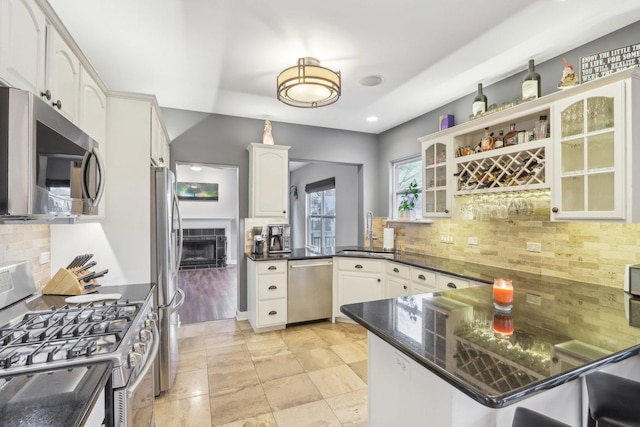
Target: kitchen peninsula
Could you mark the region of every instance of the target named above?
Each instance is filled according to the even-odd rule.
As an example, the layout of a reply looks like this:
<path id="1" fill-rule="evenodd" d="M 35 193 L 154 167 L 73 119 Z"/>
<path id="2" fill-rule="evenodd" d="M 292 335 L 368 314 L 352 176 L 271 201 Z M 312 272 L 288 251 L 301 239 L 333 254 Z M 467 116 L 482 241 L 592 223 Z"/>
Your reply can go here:
<path id="1" fill-rule="evenodd" d="M 632 298 L 621 289 L 534 275 L 512 272 L 511 277 L 515 288 L 513 308 L 508 314 L 494 310 L 491 285 L 345 305 L 340 308 L 343 313 L 369 330 L 369 426 L 400 425 L 416 425 L 421 420 L 430 420 L 429 425 L 462 427 L 471 426 L 510 426 L 516 406 L 525 406 L 575 426 L 582 425 L 582 418 L 586 413 L 581 376 L 597 368 L 637 378 L 640 364 L 637 355 L 640 350 L 640 300 Z"/>

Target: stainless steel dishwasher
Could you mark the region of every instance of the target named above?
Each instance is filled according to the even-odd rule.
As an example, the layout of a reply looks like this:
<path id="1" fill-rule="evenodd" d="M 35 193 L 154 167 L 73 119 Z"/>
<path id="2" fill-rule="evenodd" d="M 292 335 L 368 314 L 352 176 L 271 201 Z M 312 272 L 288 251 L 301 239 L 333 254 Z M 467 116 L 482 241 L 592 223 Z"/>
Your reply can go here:
<path id="1" fill-rule="evenodd" d="M 332 266 L 333 262 L 331 258 L 313 259 L 289 261 L 288 280 L 287 287 L 288 291 L 287 308 L 287 323 L 295 323 L 330 318 L 332 314 Z"/>

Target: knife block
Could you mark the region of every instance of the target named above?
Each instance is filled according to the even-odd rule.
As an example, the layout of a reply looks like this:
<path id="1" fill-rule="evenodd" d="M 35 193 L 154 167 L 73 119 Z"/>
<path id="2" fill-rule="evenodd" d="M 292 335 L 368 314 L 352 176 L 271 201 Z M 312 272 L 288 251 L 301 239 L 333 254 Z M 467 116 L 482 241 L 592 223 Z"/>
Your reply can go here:
<path id="1" fill-rule="evenodd" d="M 42 291 L 43 294 L 56 295 L 80 295 L 88 293 L 85 289 L 84 285 L 80 283 L 76 275 L 71 271 L 61 267 L 54 276 L 49 281 L 45 286 Z M 93 282 L 93 280 L 86 284 L 87 285 Z M 95 287 L 93 292 L 96 292 Z"/>

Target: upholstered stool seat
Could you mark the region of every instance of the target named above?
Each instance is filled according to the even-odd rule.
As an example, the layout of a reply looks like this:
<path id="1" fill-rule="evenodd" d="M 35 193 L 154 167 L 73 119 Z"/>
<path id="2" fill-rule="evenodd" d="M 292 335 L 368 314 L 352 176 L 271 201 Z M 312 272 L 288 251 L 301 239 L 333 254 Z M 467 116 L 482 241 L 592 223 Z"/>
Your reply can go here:
<path id="1" fill-rule="evenodd" d="M 595 372 L 586 376 L 586 381 L 589 400 L 589 427 L 601 426 L 614 427 L 640 427 L 640 382 L 602 372 Z"/>
<path id="2" fill-rule="evenodd" d="M 569 425 L 551 418 L 547 416 L 523 407 L 516 408 L 514 419 L 513 418 L 512 427 L 571 427 Z"/>

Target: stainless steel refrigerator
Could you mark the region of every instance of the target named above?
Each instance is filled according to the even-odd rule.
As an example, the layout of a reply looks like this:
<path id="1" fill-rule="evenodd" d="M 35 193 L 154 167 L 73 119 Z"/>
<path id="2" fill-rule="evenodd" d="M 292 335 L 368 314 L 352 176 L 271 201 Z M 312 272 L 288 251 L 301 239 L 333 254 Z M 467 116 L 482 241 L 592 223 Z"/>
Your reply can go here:
<path id="1" fill-rule="evenodd" d="M 151 167 L 151 281 L 156 284 L 155 306 L 157 310 L 160 336 L 160 344 L 155 366 L 156 377 L 155 382 L 155 391 L 156 395 L 171 388 L 175 380 L 178 360 L 178 333 L 179 319 L 177 310 L 184 303 L 185 295 L 178 285 L 178 272 L 182 249 L 182 228 L 178 200 L 175 192 L 176 186 L 174 175 L 172 171 L 165 167 Z"/>

